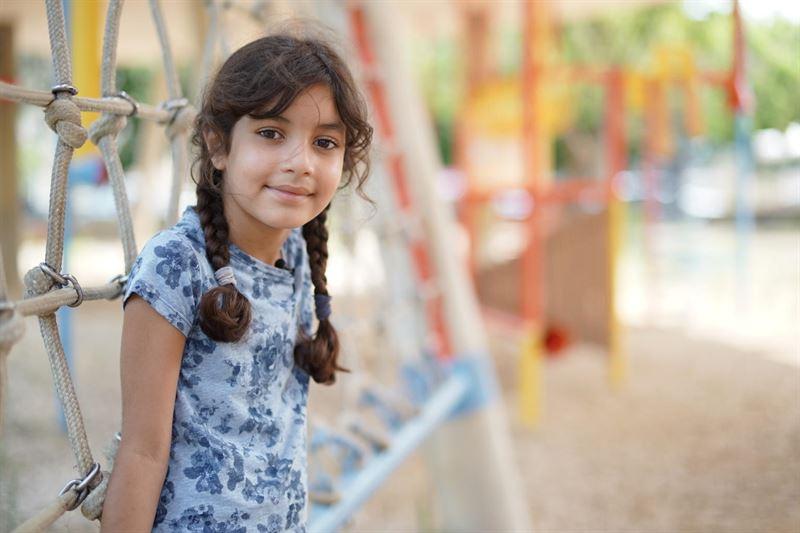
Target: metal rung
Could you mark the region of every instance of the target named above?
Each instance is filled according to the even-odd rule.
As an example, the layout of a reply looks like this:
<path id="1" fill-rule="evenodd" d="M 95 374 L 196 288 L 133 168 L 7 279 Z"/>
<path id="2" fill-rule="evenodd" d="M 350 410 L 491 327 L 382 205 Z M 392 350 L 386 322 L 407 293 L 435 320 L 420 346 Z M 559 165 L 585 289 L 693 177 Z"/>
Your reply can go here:
<path id="1" fill-rule="evenodd" d="M 360 471 L 352 475 L 344 477 L 339 481 L 343 497 L 336 505 L 312 511 L 308 531 L 313 532 L 334 531 L 340 528 L 357 509 L 371 496 L 380 485 L 421 443 L 430 434 L 446 420 L 470 392 L 472 384 L 464 374 L 454 374 L 435 392 L 418 416 L 409 421 L 399 432 L 395 434 L 390 447 L 375 457 Z"/>

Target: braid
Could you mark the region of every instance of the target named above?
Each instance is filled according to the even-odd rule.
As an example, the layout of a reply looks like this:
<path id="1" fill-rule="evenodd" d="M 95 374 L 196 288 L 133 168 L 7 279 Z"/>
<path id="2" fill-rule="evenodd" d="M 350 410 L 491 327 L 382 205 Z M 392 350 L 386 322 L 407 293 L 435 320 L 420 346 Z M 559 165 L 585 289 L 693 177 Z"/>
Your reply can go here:
<path id="1" fill-rule="evenodd" d="M 328 317 L 320 318 L 318 314 L 319 322 L 317 332 L 313 337 L 304 339 L 297 344 L 295 350 L 295 362 L 317 382 L 329 385 L 335 383 L 335 370 L 350 372 L 337 364 L 339 349 L 338 335 Z M 326 272 L 328 253 L 327 245 L 328 235 L 326 225 L 328 205 L 319 215 L 304 225 L 302 231 L 306 243 L 315 295 L 328 295 Z"/>
<path id="2" fill-rule="evenodd" d="M 328 295 L 326 272 L 328 256 L 327 242 L 328 238 L 328 233 L 326 225 L 328 206 L 310 222 L 304 225 L 302 231 L 307 244 L 307 250 L 311 267 L 311 278 L 316 294 Z"/>
<path id="3" fill-rule="evenodd" d="M 224 209 L 221 195 L 206 187 L 197 187 L 197 207 L 206 242 L 206 254 L 215 271 L 229 263 L 228 235 L 229 231 L 227 221 L 224 216 Z"/>
<path id="4" fill-rule="evenodd" d="M 241 339 L 248 328 L 251 318 L 251 304 L 232 283 L 215 287 L 203 294 L 199 306 L 200 327 L 213 340 L 223 342 L 235 342 Z M 214 188 L 198 184 L 197 191 L 197 212 L 204 232 L 207 257 L 215 271 L 230 263 L 229 243 L 229 230 L 227 221 L 224 216 L 224 209 L 222 197 Z"/>

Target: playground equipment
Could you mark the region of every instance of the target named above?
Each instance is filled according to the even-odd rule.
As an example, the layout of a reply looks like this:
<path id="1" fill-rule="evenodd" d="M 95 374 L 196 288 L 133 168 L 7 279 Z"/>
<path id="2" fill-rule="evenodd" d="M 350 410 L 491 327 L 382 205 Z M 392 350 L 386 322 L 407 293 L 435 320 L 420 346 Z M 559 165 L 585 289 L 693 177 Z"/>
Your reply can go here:
<path id="1" fill-rule="evenodd" d="M 539 420 L 541 407 L 541 353 L 547 324 L 554 323 L 566 328 L 570 334 L 606 346 L 609 352 L 609 378 L 612 386 L 620 386 L 626 373 L 616 306 L 615 275 L 623 213 L 614 182 L 625 167 L 625 138 L 623 118 L 624 87 L 621 72 L 615 69 L 590 69 L 559 64 L 553 43 L 551 7 L 547 1 L 521 4 L 524 46 L 521 78 L 470 88 L 469 111 L 485 107 L 485 99 L 502 102 L 496 115 L 486 116 L 468 111 L 457 132 L 456 163 L 467 175 L 467 189 L 459 205 L 462 220 L 478 250 L 480 239 L 478 220 L 485 207 L 497 199 L 508 198 L 516 205 L 507 216 L 520 224 L 521 254 L 518 261 L 485 270 L 485 277 L 478 270 L 473 252 L 472 272 L 478 286 L 491 281 L 493 292 L 512 295 L 512 302 L 505 302 L 502 316 L 523 331 L 519 375 L 519 410 L 522 421 L 533 427 Z M 554 179 L 552 149 L 555 135 L 570 123 L 570 89 L 580 83 L 598 85 L 606 95 L 605 129 L 602 136 L 604 162 L 600 175 Z M 507 150 L 505 167 L 480 168 L 482 152 L 466 132 L 482 131 L 490 138 L 484 149 Z M 476 23 L 470 26 L 477 33 L 486 31 L 487 23 Z M 485 42 L 485 36 L 471 35 L 470 42 Z M 468 76 L 472 80 L 487 80 L 479 73 Z M 503 280 L 516 286 L 498 287 Z"/>
<path id="2" fill-rule="evenodd" d="M 359 404 L 346 423 L 332 428 L 316 422 L 310 443 L 312 507 L 309 525 L 311 531 L 330 531 L 340 528 L 402 461 L 428 439 L 431 468 L 435 473 L 443 528 L 450 530 L 486 529 L 529 530 L 530 525 L 511 460 L 505 415 L 499 399 L 474 298 L 461 267 L 444 240 L 452 224 L 432 190 L 437 164 L 431 132 L 426 125 L 408 66 L 400 58 L 402 32 L 386 6 L 367 4 L 350 6 L 347 16 L 365 72 L 376 76 L 379 64 L 385 67 L 382 77 L 371 77 L 368 87 L 386 160 L 378 162 L 375 181 L 387 208 L 374 232 L 387 243 L 388 257 L 405 259 L 383 265 L 393 279 L 405 278 L 405 286 L 423 287 L 424 291 L 408 291 L 385 308 L 423 309 L 424 321 L 405 343 L 387 344 L 384 351 L 402 354 L 402 373 L 410 393 L 365 382 L 353 393 Z M 131 116 L 164 125 L 172 148 L 173 177 L 167 225 L 177 218 L 179 192 L 187 174 L 187 137 L 194 115 L 193 107 L 182 96 L 159 3 L 153 0 L 149 3 L 161 43 L 169 93 L 168 100 L 158 106 L 146 105 L 118 92 L 115 86 L 116 45 L 123 1 L 109 1 L 103 50 L 101 98 L 76 96 L 61 0 L 46 0 L 55 84 L 51 91 L 30 90 L 0 81 L 0 98 L 44 107 L 46 120 L 59 137 L 53 166 L 45 261 L 25 274 L 26 297 L 19 301 L 8 301 L 4 272 L 0 269 L 0 371 L 14 342 L 22 336 L 24 316 L 38 315 L 58 397 L 64 409 L 68 435 L 77 463 L 79 477 L 69 482 L 49 506 L 20 526 L 17 531 L 42 531 L 66 512 L 79 507 L 86 518 L 99 520 L 110 467 L 103 471 L 91 452 L 54 314 L 61 306 L 77 306 L 89 300 L 112 299 L 120 295 L 126 280 L 123 273 L 100 287 L 82 287 L 74 275 L 62 272 L 68 167 L 73 154 L 88 138 L 101 149 L 113 190 L 127 273 L 137 254 L 122 166 L 117 152 L 116 137 Z M 103 113 L 87 132 L 82 126 L 80 111 L 95 111 Z M 335 471 L 327 470 L 317 459 L 325 449 L 334 457 Z M 222 32 L 214 31 L 204 49 L 213 51 Z M 226 4 L 210 3 L 217 17 Z M 346 345 L 350 330 L 341 328 Z M 405 337 L 404 332 L 394 332 L 394 338 Z"/>
<path id="3" fill-rule="evenodd" d="M 455 163 L 466 174 L 466 190 L 457 203 L 461 220 L 471 237 L 470 269 L 488 316 L 522 333 L 519 379 L 519 407 L 522 420 L 532 426 L 538 422 L 541 408 L 541 362 L 543 345 L 566 332 L 566 336 L 598 344 L 608 350 L 608 375 L 611 387 L 620 387 L 625 380 L 627 366 L 618 314 L 616 274 L 627 210 L 621 196 L 629 146 L 626 123 L 631 116 L 644 115 L 643 163 L 646 255 L 652 246 L 652 226 L 660 217 L 657 199 L 659 188 L 657 167 L 672 150 L 668 92 L 677 88 L 684 104 L 684 129 L 693 137 L 703 130 L 698 93 L 703 86 L 721 87 L 727 92 L 732 109 L 743 116 L 748 102 L 744 73 L 742 25 L 737 2 L 733 2 L 734 58 L 730 72 L 704 72 L 697 67 L 692 50 L 679 44 L 654 48 L 650 68 L 639 70 L 622 66 L 593 66 L 564 63 L 554 37 L 556 4 L 548 1 L 522 3 L 523 59 L 519 77 L 493 79 L 486 56 L 489 8 L 481 5 L 465 7 L 469 48 L 466 109 L 456 127 Z M 554 163 L 556 138 L 569 130 L 577 107 L 577 87 L 599 87 L 604 103 L 602 129 L 597 135 L 603 158 L 601 165 L 579 165 L 578 176 L 557 175 Z M 750 173 L 747 120 L 736 118 L 737 153 L 740 159 L 737 191 L 738 265 L 741 274 L 752 217 L 745 193 Z M 499 227 L 508 249 L 496 251 L 497 259 L 484 251 L 493 227 Z"/>
<path id="4" fill-rule="evenodd" d="M 634 88 L 630 106 L 634 112 L 643 112 L 646 133 L 643 143 L 642 169 L 644 178 L 644 245 L 647 262 L 652 261 L 654 242 L 653 227 L 663 216 L 658 198 L 661 188 L 659 167 L 676 151 L 674 139 L 677 135 L 670 123 L 668 111 L 669 92 L 678 90 L 683 99 L 683 128 L 689 137 L 695 138 L 703 135 L 704 129 L 698 94 L 703 89 L 719 90 L 725 94 L 728 107 L 733 115 L 734 149 L 736 154 L 735 199 L 736 251 L 735 260 L 737 299 L 740 304 L 746 304 L 744 296 L 748 291 L 747 272 L 749 241 L 754 228 L 754 215 L 749 192 L 752 186 L 754 163 L 751 143 L 753 98 L 747 81 L 745 31 L 738 0 L 732 0 L 732 60 L 729 68 L 722 71 L 703 70 L 698 67 L 692 50 L 684 47 L 662 47 L 653 51 L 652 69 L 648 72 L 629 72 L 628 78 Z"/>

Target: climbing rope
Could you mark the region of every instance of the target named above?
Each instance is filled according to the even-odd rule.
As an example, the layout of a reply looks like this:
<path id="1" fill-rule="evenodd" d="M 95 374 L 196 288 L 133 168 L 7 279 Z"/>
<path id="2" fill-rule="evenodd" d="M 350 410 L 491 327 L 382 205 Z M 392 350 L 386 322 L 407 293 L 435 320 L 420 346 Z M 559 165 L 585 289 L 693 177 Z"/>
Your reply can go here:
<path id="1" fill-rule="evenodd" d="M 160 42 L 169 99 L 163 108 L 171 114 L 166 133 L 171 145 L 173 178 L 166 220 L 166 225 L 171 225 L 177 222 L 182 179 L 188 166 L 188 132 L 192 122 L 189 116 L 188 100 L 184 100 L 165 25 L 158 0 L 150 0 L 150 8 Z"/>

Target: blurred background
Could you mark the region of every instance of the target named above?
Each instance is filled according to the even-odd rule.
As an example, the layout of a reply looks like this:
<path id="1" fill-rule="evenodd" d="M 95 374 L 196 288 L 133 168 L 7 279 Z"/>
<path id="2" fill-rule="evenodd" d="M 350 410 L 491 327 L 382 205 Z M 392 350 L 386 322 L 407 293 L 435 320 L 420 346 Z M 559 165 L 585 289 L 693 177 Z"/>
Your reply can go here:
<path id="1" fill-rule="evenodd" d="M 534 525 L 547 531 L 800 531 L 800 196 L 800 4 L 778 0 L 570 0 L 537 2 L 384 2 L 396 18 L 443 164 L 435 180 L 441 198 L 459 224 L 450 237 L 453 253 L 465 265 L 479 299 L 505 401 L 512 416 L 512 440 Z M 0 531 L 26 518 L 69 478 L 72 460 L 58 421 L 46 357 L 35 321 L 29 318 L 24 339 L 11 351 L 4 437 L 0 444 Z M 52 157 L 57 142 L 38 107 L 0 100 L 0 238 L 12 299 L 21 298 L 21 276 L 44 257 Z M 117 301 L 90 304 L 59 314 L 90 436 L 99 450 L 119 425 L 118 345 L 122 314 Z M 65 267 L 85 285 L 102 284 L 124 270 L 112 194 L 98 150 L 88 144 L 79 150 L 71 167 Z M 164 222 L 172 164 L 165 135 L 158 125 L 130 118 L 118 141 L 140 248 Z M 0 81 L 47 91 L 53 82 L 43 3 L 0 0 Z M 157 104 L 167 98 L 160 48 L 145 2 L 129 1 L 123 13 L 118 56 L 118 86 L 138 101 Z M 352 519 L 351 530 L 426 530 L 431 511 L 426 495 L 430 482 L 424 463 L 415 457 Z M 328 2 L 233 2 L 223 3 L 219 57 L 296 15 L 329 22 L 337 14 Z M 185 96 L 196 103 L 204 80 L 204 45 L 210 22 L 200 2 L 164 1 L 162 5 Z M 377 291 L 385 280 L 373 270 L 355 277 L 356 254 L 334 237 L 328 274 L 332 293 Z M 96 46 L 72 51 L 96 56 L 90 61 L 75 60 L 75 84 L 84 96 L 99 96 L 99 75 L 86 65 L 98 64 L 106 2 L 91 2 L 97 23 L 77 30 L 94 36 Z M 69 516 L 55 530 L 92 531 L 96 526 Z M 187 178 L 180 204 L 194 204 L 194 192 Z M 359 254 L 374 255 L 375 239 L 363 238 Z M 66 1 L 68 16 L 87 6 Z M 341 34 L 343 49 L 354 57 L 352 44 Z M 84 126 L 98 115 L 83 113 Z"/>

